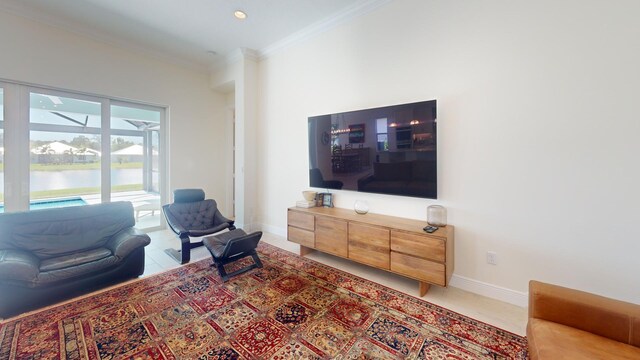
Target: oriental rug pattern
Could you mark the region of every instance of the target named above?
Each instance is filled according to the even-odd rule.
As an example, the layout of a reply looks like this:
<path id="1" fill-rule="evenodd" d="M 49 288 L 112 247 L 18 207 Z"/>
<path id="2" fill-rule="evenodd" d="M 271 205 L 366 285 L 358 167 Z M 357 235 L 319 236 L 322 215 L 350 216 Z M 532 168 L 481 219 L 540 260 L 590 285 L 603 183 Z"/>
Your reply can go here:
<path id="1" fill-rule="evenodd" d="M 0 324 L 0 359 L 381 359 L 527 359 L 526 340 L 519 336 L 344 272 L 263 243 L 258 249 L 265 268 L 253 270 L 223 283 L 208 259 L 118 287 L 104 292 L 18 319 Z"/>

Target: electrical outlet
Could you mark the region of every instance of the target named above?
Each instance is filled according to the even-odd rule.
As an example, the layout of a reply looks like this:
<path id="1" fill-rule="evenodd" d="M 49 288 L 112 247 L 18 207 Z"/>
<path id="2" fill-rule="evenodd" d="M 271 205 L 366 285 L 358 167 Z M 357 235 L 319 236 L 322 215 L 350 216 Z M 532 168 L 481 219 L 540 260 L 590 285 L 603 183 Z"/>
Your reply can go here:
<path id="1" fill-rule="evenodd" d="M 492 251 L 488 251 L 486 255 L 486 259 L 488 264 L 497 265 L 498 263 L 498 256 L 496 252 Z"/>

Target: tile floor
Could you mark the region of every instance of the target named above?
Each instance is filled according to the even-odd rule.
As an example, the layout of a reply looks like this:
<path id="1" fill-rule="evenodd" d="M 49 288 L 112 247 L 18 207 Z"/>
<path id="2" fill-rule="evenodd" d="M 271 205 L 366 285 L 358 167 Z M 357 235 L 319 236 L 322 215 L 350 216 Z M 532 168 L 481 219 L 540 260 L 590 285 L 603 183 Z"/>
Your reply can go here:
<path id="1" fill-rule="evenodd" d="M 452 287 L 444 288 L 432 285 L 430 289 L 422 299 L 462 314 L 520 335 L 525 335 L 525 330 L 527 319 L 527 309 L 523 308 Z M 418 285 L 416 281 L 410 279 L 333 256 L 315 251 L 306 257 L 389 287 L 412 296 L 418 296 Z M 165 248 L 179 248 L 179 239 L 169 230 L 162 230 L 148 233 L 152 240 L 150 245 L 146 248 L 145 271 L 143 277 L 181 266 L 164 252 Z M 298 254 L 299 248 L 297 244 L 289 242 L 283 237 L 268 233 L 264 233 L 262 241 Z M 208 252 L 203 246 L 192 250 L 191 260 L 195 261 L 211 257 Z"/>

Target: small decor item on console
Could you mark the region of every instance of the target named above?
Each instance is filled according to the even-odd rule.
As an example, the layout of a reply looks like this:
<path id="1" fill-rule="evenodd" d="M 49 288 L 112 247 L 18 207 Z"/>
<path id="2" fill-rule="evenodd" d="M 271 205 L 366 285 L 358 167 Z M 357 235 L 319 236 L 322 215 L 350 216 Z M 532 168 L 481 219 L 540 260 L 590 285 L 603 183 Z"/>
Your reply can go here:
<path id="1" fill-rule="evenodd" d="M 438 205 L 432 205 L 427 208 L 427 223 L 432 226 L 439 227 L 443 227 L 447 225 L 447 212 L 445 207 Z"/>
<path id="2" fill-rule="evenodd" d="M 302 192 L 304 199 L 296 202 L 296 207 L 307 208 L 315 207 L 316 205 L 316 200 L 317 192 L 313 191 L 304 191 Z"/>
<path id="3" fill-rule="evenodd" d="M 307 201 L 315 201 L 317 193 L 318 192 L 312 191 L 303 191 L 302 194 L 303 194 L 303 198 Z"/>
<path id="4" fill-rule="evenodd" d="M 325 207 L 333 207 L 333 195 L 330 193 L 322 193 L 317 195 L 322 196 L 322 206 Z"/>
<path id="5" fill-rule="evenodd" d="M 316 201 L 314 200 L 312 201 L 300 200 L 296 202 L 296 207 L 305 208 L 311 208 L 316 206 Z"/>
<path id="6" fill-rule="evenodd" d="M 428 233 L 432 233 L 438 230 L 438 227 L 434 226 L 425 226 L 423 229 L 424 231 Z"/>
<path id="7" fill-rule="evenodd" d="M 354 204 L 354 209 L 357 214 L 367 214 L 369 210 L 369 206 L 367 202 L 363 200 L 356 200 Z"/>

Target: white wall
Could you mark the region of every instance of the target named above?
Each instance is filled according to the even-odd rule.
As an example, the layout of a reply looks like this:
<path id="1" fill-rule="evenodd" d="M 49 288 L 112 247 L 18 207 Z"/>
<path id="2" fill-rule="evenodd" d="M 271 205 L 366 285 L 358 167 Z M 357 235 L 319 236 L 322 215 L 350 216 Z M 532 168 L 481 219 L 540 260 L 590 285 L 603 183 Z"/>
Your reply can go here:
<path id="1" fill-rule="evenodd" d="M 225 160 L 224 149 L 230 146 L 224 132 L 225 100 L 224 95 L 212 92 L 207 74 L 185 69 L 147 56 L 92 40 L 85 37 L 6 13 L 0 12 L 0 78 L 154 104 L 168 107 L 169 128 L 168 132 L 170 172 L 169 177 L 170 190 L 183 187 L 202 187 L 208 196 L 217 199 L 221 210 L 226 210 L 225 179 L 220 173 Z"/>
<path id="2" fill-rule="evenodd" d="M 225 67 L 212 69 L 210 80 L 211 87 L 223 91 L 233 91 L 235 118 L 233 133 L 235 140 L 235 147 L 233 151 L 233 157 L 235 172 L 234 180 L 235 218 L 235 226 L 244 228 L 248 231 L 253 231 L 257 226 L 256 222 L 259 204 L 256 200 L 258 198 L 257 191 L 257 184 L 260 180 L 256 174 L 257 154 L 256 136 L 258 136 L 257 115 L 257 62 L 252 49 L 238 49 L 229 59 Z"/>
<path id="3" fill-rule="evenodd" d="M 640 22 L 640 1 L 445 1 L 397 0 L 373 12 L 306 41 L 277 52 L 260 63 L 258 173 L 262 223 L 265 228 L 285 233 L 287 208 L 301 198 L 300 192 L 308 188 L 307 116 L 431 99 L 438 99 L 439 165 L 439 197 L 437 201 L 336 191 L 336 206 L 351 208 L 355 199 L 367 199 L 373 212 L 426 220 L 426 207 L 434 202 L 448 207 L 450 223 L 456 226 L 455 276 L 524 295 L 529 279 L 540 279 L 640 304 L 640 229 L 637 224 L 640 213 L 640 123 L 637 104 L 640 85 Z M 498 252 L 499 265 L 486 265 L 485 253 L 490 250 Z"/>

